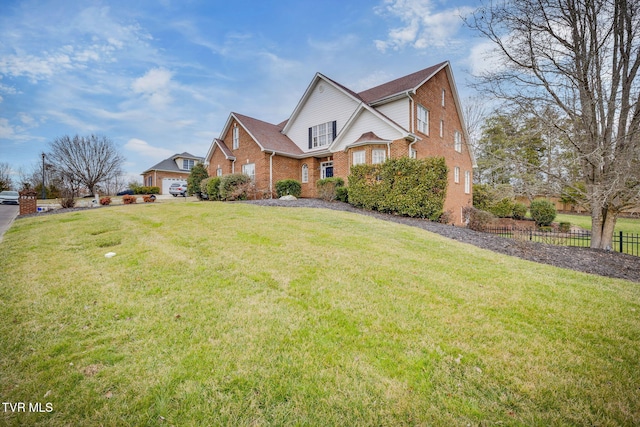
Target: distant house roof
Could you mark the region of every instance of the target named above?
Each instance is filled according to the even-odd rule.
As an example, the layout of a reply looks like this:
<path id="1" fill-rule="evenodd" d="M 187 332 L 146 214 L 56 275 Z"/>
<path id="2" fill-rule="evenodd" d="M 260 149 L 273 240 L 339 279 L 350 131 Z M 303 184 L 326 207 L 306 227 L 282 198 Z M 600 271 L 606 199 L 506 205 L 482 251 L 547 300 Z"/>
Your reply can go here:
<path id="1" fill-rule="evenodd" d="M 184 172 L 187 170 L 179 168 L 175 160 L 175 159 L 180 158 L 192 159 L 200 162 L 204 162 L 204 158 L 196 156 L 186 152 L 179 154 L 175 154 L 169 158 L 165 159 L 141 173 L 146 174 L 147 172 L 154 171 Z"/>

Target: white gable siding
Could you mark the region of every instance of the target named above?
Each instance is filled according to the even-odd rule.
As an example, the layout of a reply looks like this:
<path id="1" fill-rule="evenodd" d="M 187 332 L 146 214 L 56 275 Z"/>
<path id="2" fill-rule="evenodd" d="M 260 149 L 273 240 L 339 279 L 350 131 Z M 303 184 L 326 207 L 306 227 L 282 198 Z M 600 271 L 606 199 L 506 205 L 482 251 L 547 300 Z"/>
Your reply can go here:
<path id="1" fill-rule="evenodd" d="M 409 122 L 410 106 L 408 98 L 404 98 L 399 100 L 376 107 L 376 110 L 380 112 L 398 124 L 405 129 L 409 131 Z"/>
<path id="2" fill-rule="evenodd" d="M 341 138 L 338 146 L 333 148 L 336 151 L 341 150 L 358 140 L 365 132 L 373 132 L 379 137 L 385 140 L 394 140 L 402 138 L 403 134 L 367 110 L 363 110 L 353 122 L 347 131 Z"/>
<path id="3" fill-rule="evenodd" d="M 298 113 L 286 135 L 297 145 L 304 151 L 309 151 L 308 144 L 308 132 L 309 127 L 328 122 L 337 121 L 337 132 L 338 134 L 356 109 L 359 103 L 323 80 L 320 80 L 311 90 L 311 94 Z"/>

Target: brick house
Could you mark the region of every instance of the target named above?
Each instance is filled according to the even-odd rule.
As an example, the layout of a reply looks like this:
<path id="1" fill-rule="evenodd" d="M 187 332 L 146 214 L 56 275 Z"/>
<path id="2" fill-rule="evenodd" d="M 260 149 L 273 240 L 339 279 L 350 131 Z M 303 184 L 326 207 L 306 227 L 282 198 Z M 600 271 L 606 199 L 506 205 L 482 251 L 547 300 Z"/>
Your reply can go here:
<path id="1" fill-rule="evenodd" d="M 302 197 L 316 197 L 316 180 L 332 176 L 341 177 L 347 181 L 351 165 L 363 163 L 371 164 L 402 156 L 417 158 L 443 156 L 449 169 L 449 181 L 444 209 L 450 211 L 458 223 L 462 221 L 462 208 L 472 204 L 472 172 L 475 162 L 468 140 L 456 87 L 449 62 L 444 62 L 370 89 L 357 93 L 319 73 L 315 75 L 290 117 L 282 123 L 272 124 L 236 113 L 230 113 L 219 138 L 214 139 L 204 160 L 210 176 L 220 176 L 232 173 L 244 173 L 252 177 L 257 188 L 274 191 L 275 183 L 282 179 L 295 179 L 302 182 Z"/>
<path id="2" fill-rule="evenodd" d="M 186 152 L 174 155 L 169 158 L 162 161 L 148 169 L 142 173 L 144 186 L 156 186 L 160 188 L 162 194 L 169 194 L 169 187 L 174 182 L 186 182 L 191 170 L 196 164 L 204 162 L 204 158 L 196 156 Z"/>

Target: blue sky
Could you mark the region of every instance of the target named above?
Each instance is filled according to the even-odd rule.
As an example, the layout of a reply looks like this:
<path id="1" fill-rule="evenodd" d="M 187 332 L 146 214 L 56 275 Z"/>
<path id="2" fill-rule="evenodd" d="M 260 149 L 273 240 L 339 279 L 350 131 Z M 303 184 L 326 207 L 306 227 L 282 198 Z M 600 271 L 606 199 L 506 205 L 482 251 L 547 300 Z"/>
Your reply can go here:
<path id="1" fill-rule="evenodd" d="M 185 151 L 204 157 L 213 137 L 217 137 L 231 111 L 274 123 L 287 119 L 316 72 L 320 72 L 357 92 L 446 60 L 451 61 L 461 98 L 475 95 L 468 86 L 472 74 L 485 66 L 481 53 L 487 44 L 464 27 L 460 18 L 479 5 L 477 1 L 405 0 L 293 1 L 258 2 L 254 0 L 218 1 L 161 0 L 147 1 L 4 1 L 0 13 L 0 162 L 8 162 L 14 170 L 33 168 L 51 140 L 64 135 L 104 135 L 113 140 L 127 160 L 124 170 L 133 177 L 172 154 Z"/>

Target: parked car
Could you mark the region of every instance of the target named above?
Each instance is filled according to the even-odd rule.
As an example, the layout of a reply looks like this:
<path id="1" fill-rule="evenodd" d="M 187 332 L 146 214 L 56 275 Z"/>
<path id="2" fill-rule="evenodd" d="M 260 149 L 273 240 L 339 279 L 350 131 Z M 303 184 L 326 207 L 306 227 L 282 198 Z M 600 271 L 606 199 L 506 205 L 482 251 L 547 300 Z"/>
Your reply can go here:
<path id="1" fill-rule="evenodd" d="M 9 190 L 0 192 L 0 204 L 19 204 L 19 193 L 16 191 L 7 191 Z"/>
<path id="2" fill-rule="evenodd" d="M 126 189 L 128 190 L 124 190 L 117 193 L 117 196 L 129 195 L 133 195 L 134 193 L 134 191 L 130 189 Z"/>
<path id="3" fill-rule="evenodd" d="M 185 197 L 186 197 L 187 187 L 187 183 L 181 183 L 175 182 L 177 183 L 172 183 L 169 189 L 169 193 L 176 197 L 179 195 Z"/>

